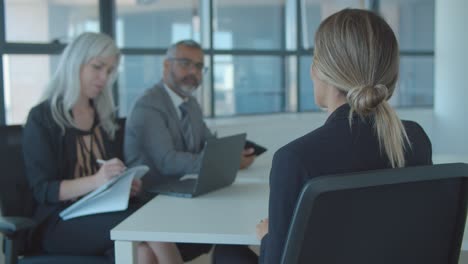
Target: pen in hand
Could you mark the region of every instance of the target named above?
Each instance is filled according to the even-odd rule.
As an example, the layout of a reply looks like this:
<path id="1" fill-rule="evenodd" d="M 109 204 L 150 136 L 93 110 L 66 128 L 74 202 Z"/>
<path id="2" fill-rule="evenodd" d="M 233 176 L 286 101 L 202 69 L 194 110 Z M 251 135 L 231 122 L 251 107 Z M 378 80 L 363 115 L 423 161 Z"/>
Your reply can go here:
<path id="1" fill-rule="evenodd" d="M 120 159 L 116 158 L 112 158 L 108 160 L 100 159 L 96 159 L 95 162 L 100 165 L 97 171 L 94 175 L 96 180 L 96 185 L 97 187 L 101 186 L 109 181 L 122 174 L 126 169 L 125 165 L 123 163 Z"/>
<path id="2" fill-rule="evenodd" d="M 97 159 L 96 161 L 99 165 L 103 166 L 101 165 L 104 165 L 106 162 L 113 161 L 113 159 L 109 160 L 105 161 L 107 160 L 100 159 Z M 126 169 L 125 165 L 123 169 L 121 172 L 125 170 L 126 170 Z"/>

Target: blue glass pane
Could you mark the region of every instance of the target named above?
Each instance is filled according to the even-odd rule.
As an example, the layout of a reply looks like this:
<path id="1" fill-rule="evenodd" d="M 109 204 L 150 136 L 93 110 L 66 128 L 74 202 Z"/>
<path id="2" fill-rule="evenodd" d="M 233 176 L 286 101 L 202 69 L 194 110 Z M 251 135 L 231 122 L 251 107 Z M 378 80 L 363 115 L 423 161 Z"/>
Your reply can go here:
<path id="1" fill-rule="evenodd" d="M 434 48 L 435 11 L 435 0 L 414 0 L 410 1 L 402 0 L 381 0 L 380 7 L 380 12 L 390 25 L 399 39 L 400 49 L 403 50 L 433 50 Z"/>
<path id="2" fill-rule="evenodd" d="M 219 0 L 215 2 L 214 24 L 214 48 L 219 49 L 279 49 L 284 48 L 284 41 L 283 37 L 284 27 L 284 0 L 275 0 L 263 1 L 253 0 L 246 3 L 241 3 L 230 0 Z"/>
<path id="3" fill-rule="evenodd" d="M 312 48 L 314 44 L 314 39 L 315 33 L 317 29 L 321 22 L 327 17 L 336 12 L 345 8 L 364 8 L 364 1 L 358 0 L 302 0 L 301 3 L 301 15 L 302 19 L 301 23 L 302 29 L 302 33 L 301 31 L 303 41 L 302 46 L 306 49 Z"/>
<path id="4" fill-rule="evenodd" d="M 284 103 L 285 93 L 284 91 L 282 58 L 274 56 L 238 56 L 224 55 L 215 57 L 214 73 L 215 77 L 215 111 L 217 116 L 260 113 L 279 112 L 284 111 Z"/>
<path id="5" fill-rule="evenodd" d="M 312 111 L 310 110 L 316 111 L 321 109 L 316 106 L 314 98 L 314 92 L 313 83 L 311 79 L 310 73 L 310 69 L 312 61 L 312 56 L 305 56 L 300 58 L 300 79 L 299 102 L 300 106 L 298 111 Z"/>
<path id="6" fill-rule="evenodd" d="M 401 58 L 400 69 L 400 76 L 398 85 L 395 93 L 391 101 L 396 106 L 400 106 L 404 107 L 411 106 L 432 106 L 434 98 L 434 61 L 433 57 L 417 57 L 405 56 Z"/>
<path id="7" fill-rule="evenodd" d="M 138 56 L 132 55 L 122 56 L 121 65 L 121 71 L 118 79 L 119 93 L 118 108 L 120 116 L 127 116 L 129 113 L 135 101 L 142 95 L 145 90 L 155 85 L 162 78 L 163 56 L 152 55 Z"/>
<path id="8" fill-rule="evenodd" d="M 183 39 L 193 39 L 200 42 L 200 18 L 198 10 L 198 1 L 173 0 L 169 1 L 151 1 L 143 4 L 140 0 L 133 3 L 126 1 L 117 0 L 117 8 L 116 37 L 119 47 L 146 48 L 166 48 L 171 44 Z"/>
<path id="9" fill-rule="evenodd" d="M 67 43 L 73 38 L 84 32 L 99 32 L 100 27 L 99 18 L 98 0 L 82 1 L 48 1 L 26 0 L 23 1 L 11 0 L 4 1 L 5 25 L 5 37 L 7 42 L 38 43 L 49 43 L 54 40 L 58 40 L 63 43 Z"/>

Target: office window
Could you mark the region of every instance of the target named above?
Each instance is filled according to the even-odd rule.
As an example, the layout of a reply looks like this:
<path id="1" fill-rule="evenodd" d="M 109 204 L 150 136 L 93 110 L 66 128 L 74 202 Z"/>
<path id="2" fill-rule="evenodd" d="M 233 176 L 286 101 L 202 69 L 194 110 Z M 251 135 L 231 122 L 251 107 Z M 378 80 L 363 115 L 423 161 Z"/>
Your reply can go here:
<path id="1" fill-rule="evenodd" d="M 298 111 L 317 111 L 321 109 L 315 105 L 313 85 L 310 76 L 310 69 L 312 61 L 312 51 L 314 44 L 315 34 L 321 22 L 327 17 L 336 12 L 345 8 L 365 8 L 363 1 L 357 0 L 305 0 L 301 2 L 301 32 L 302 42 L 300 48 L 306 50 L 299 60 L 299 78 L 298 105 L 299 103 Z"/>
<path id="2" fill-rule="evenodd" d="M 434 83 L 434 59 L 430 56 L 423 57 L 411 56 L 405 56 L 401 58 L 399 82 L 395 93 L 391 101 L 392 104 L 396 106 L 406 107 L 421 106 L 429 106 L 433 105 Z"/>
<path id="3" fill-rule="evenodd" d="M 299 103 L 299 111 L 317 111 L 321 109 L 315 104 L 313 83 L 311 79 L 310 71 L 312 62 L 312 56 L 302 56 L 300 59 L 300 80 Z"/>
<path id="4" fill-rule="evenodd" d="M 227 0 L 214 1 L 214 17 L 213 21 L 214 33 L 214 49 L 254 49 L 263 50 L 284 48 L 285 41 L 283 36 L 284 28 L 284 12 L 285 0 L 271 0 L 267 1 L 261 0 L 253 0 L 246 2 Z"/>
<path id="5" fill-rule="evenodd" d="M 48 43 L 54 40 L 58 40 L 62 42 L 67 42 L 72 38 L 83 32 L 88 31 L 99 32 L 98 0 L 80 1 L 48 1 L 26 0 L 19 1 L 17 0 L 5 0 L 5 34 L 7 42 L 38 43 Z"/>
<path id="6" fill-rule="evenodd" d="M 285 103 L 284 107 L 286 108 L 282 111 L 289 112 L 296 112 L 298 109 L 298 101 L 299 97 L 298 92 L 298 82 L 297 78 L 299 69 L 298 64 L 298 56 L 293 55 L 291 56 L 286 56 L 284 61 L 285 69 L 285 77 L 284 84 L 285 89 L 284 91 L 285 97 L 284 99 Z"/>
<path id="7" fill-rule="evenodd" d="M 302 27 L 302 47 L 305 49 L 309 49 L 313 47 L 314 41 L 315 33 L 322 20 L 334 13 L 341 10 L 345 8 L 364 8 L 364 1 L 358 0 L 305 0 L 300 2 L 304 5 L 302 5 L 301 12 L 302 19 L 301 23 Z"/>
<path id="8" fill-rule="evenodd" d="M 30 108 L 37 104 L 40 100 L 48 82 L 56 67 L 58 57 L 55 56 L 43 55 L 2 55 L 3 65 L 4 91 L 4 96 L 6 115 L 6 124 L 21 124 L 25 123 Z"/>
<path id="9" fill-rule="evenodd" d="M 434 62 L 433 58 L 434 48 L 435 0 L 416 0 L 412 1 L 394 0 L 380 0 L 380 12 L 392 28 L 399 42 L 401 54 L 400 75 L 399 86 L 391 102 L 396 106 L 408 107 L 415 106 L 433 106 L 434 84 Z"/>
<path id="10" fill-rule="evenodd" d="M 205 54 L 204 59 L 204 63 L 207 70 L 207 71 L 203 73 L 201 83 L 199 87 L 194 91 L 192 95 L 194 96 L 200 105 L 204 116 L 212 116 L 212 112 L 213 110 L 211 105 L 212 91 L 211 89 L 212 85 L 211 78 L 211 73 L 212 69 L 209 67 L 210 59 L 211 61 L 211 56 Z"/>
<path id="11" fill-rule="evenodd" d="M 120 47 L 143 48 L 166 48 L 171 44 L 182 39 L 192 39 L 201 42 L 201 33 L 199 5 L 199 1 L 173 0 L 143 1 L 116 0 L 117 19 L 116 30 L 116 39 Z"/>
<path id="12" fill-rule="evenodd" d="M 128 116 L 135 101 L 142 95 L 144 91 L 153 86 L 162 79 L 163 61 L 164 57 L 160 55 L 123 55 L 120 64 L 120 71 L 118 79 L 118 111 L 120 116 Z"/>
<path id="13" fill-rule="evenodd" d="M 434 45 L 435 5 L 434 0 L 415 0 L 411 1 L 401 0 L 382 0 L 380 3 L 380 13 L 390 25 L 398 38 L 401 50 L 421 51 L 433 51 Z"/>
<path id="14" fill-rule="evenodd" d="M 58 57 L 61 47 L 50 42 L 56 40 L 65 43 L 85 31 L 104 32 L 114 37 L 123 54 L 115 94 L 120 116 L 127 116 L 137 98 L 161 79 L 163 57 L 168 46 L 182 39 L 194 39 L 201 44 L 205 52 L 205 64 L 212 67 L 204 76 L 202 88 L 195 93 L 202 107 L 204 115 L 213 117 L 283 112 L 319 111 L 315 105 L 310 70 L 315 33 L 321 21 L 333 13 L 344 8 L 372 8 L 383 16 L 394 30 L 400 43 L 401 64 L 399 85 L 391 102 L 395 107 L 432 106 L 434 94 L 434 26 L 435 0 L 377 0 L 373 1 L 351 0 L 254 0 L 247 1 L 227 0 L 111 0 L 107 1 L 93 0 L 80 1 L 52 0 L 4 0 L 3 25 L 5 38 L 0 41 L 4 83 L 0 83 L 0 91 L 5 99 L 5 108 L 0 110 L 0 123 L 23 123 L 26 114 L 35 103 L 32 99 L 22 99 L 15 95 L 33 95 L 38 98 L 52 73 L 54 58 Z M 105 8 L 115 6 L 115 16 Z M 40 70 L 30 73 L 31 65 Z M 115 21 L 106 21 L 112 17 Z"/>
<path id="15" fill-rule="evenodd" d="M 214 57 L 214 86 L 215 106 L 216 116 L 277 112 L 285 111 L 285 93 L 283 77 L 283 58 L 276 56 L 246 56 L 218 55 Z"/>

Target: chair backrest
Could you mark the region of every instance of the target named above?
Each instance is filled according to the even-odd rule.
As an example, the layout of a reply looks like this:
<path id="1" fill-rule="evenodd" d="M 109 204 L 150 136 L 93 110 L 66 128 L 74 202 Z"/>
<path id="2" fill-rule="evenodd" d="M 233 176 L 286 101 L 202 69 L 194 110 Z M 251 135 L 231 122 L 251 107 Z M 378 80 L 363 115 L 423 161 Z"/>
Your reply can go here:
<path id="1" fill-rule="evenodd" d="M 0 126 L 0 201 L 1 215 L 6 216 L 32 216 L 35 205 L 31 190 L 30 189 L 25 174 L 22 150 L 22 126 L 18 125 L 13 126 Z"/>
<path id="2" fill-rule="evenodd" d="M 326 176 L 313 179 L 306 184 L 298 200 L 289 231 L 283 254 L 282 263 L 358 263 L 362 264 L 375 263 L 383 264 L 387 263 L 412 264 L 416 263 L 435 264 L 454 264 L 458 263 L 467 212 L 468 164 L 456 163 L 448 164 L 373 171 L 343 175 Z"/>
<path id="3" fill-rule="evenodd" d="M 123 151 L 125 131 L 126 118 L 122 117 L 124 118 L 118 118 L 117 121 L 119 128 L 116 133 L 115 138 L 116 142 L 118 145 L 118 156 L 122 158 L 123 160 Z"/>
<path id="4" fill-rule="evenodd" d="M 2 216 L 19 216 L 32 217 L 35 207 L 35 201 L 29 186 L 25 173 L 22 149 L 22 126 L 17 125 L 13 126 L 0 126 L 0 212 Z M 108 259 L 104 256 L 88 256 L 58 255 L 40 255 L 40 252 L 34 246 L 26 248 L 27 233 L 23 232 L 16 238 L 18 244 L 16 246 L 18 250 L 17 254 L 21 255 L 25 254 L 30 256 L 24 257 L 18 262 L 23 263 L 46 263 L 50 264 L 55 263 L 97 263 L 101 264 L 108 263 Z M 121 128 L 116 135 L 116 139 L 119 145 L 119 152 L 122 151 L 125 123 L 125 119 L 118 119 L 118 123 Z"/>

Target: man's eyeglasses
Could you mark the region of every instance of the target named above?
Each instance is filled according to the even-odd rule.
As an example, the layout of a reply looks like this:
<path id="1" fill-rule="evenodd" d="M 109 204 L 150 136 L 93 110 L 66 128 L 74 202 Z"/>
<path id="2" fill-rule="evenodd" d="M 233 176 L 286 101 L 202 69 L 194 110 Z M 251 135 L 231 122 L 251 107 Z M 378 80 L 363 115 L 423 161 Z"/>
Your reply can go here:
<path id="1" fill-rule="evenodd" d="M 184 70 L 188 70 L 192 67 L 194 67 L 196 71 L 200 72 L 205 73 L 207 72 L 208 68 L 204 66 L 204 64 L 200 62 L 201 63 L 196 63 L 190 59 L 186 58 L 169 58 L 169 60 L 176 61 L 180 67 L 184 69 Z"/>

